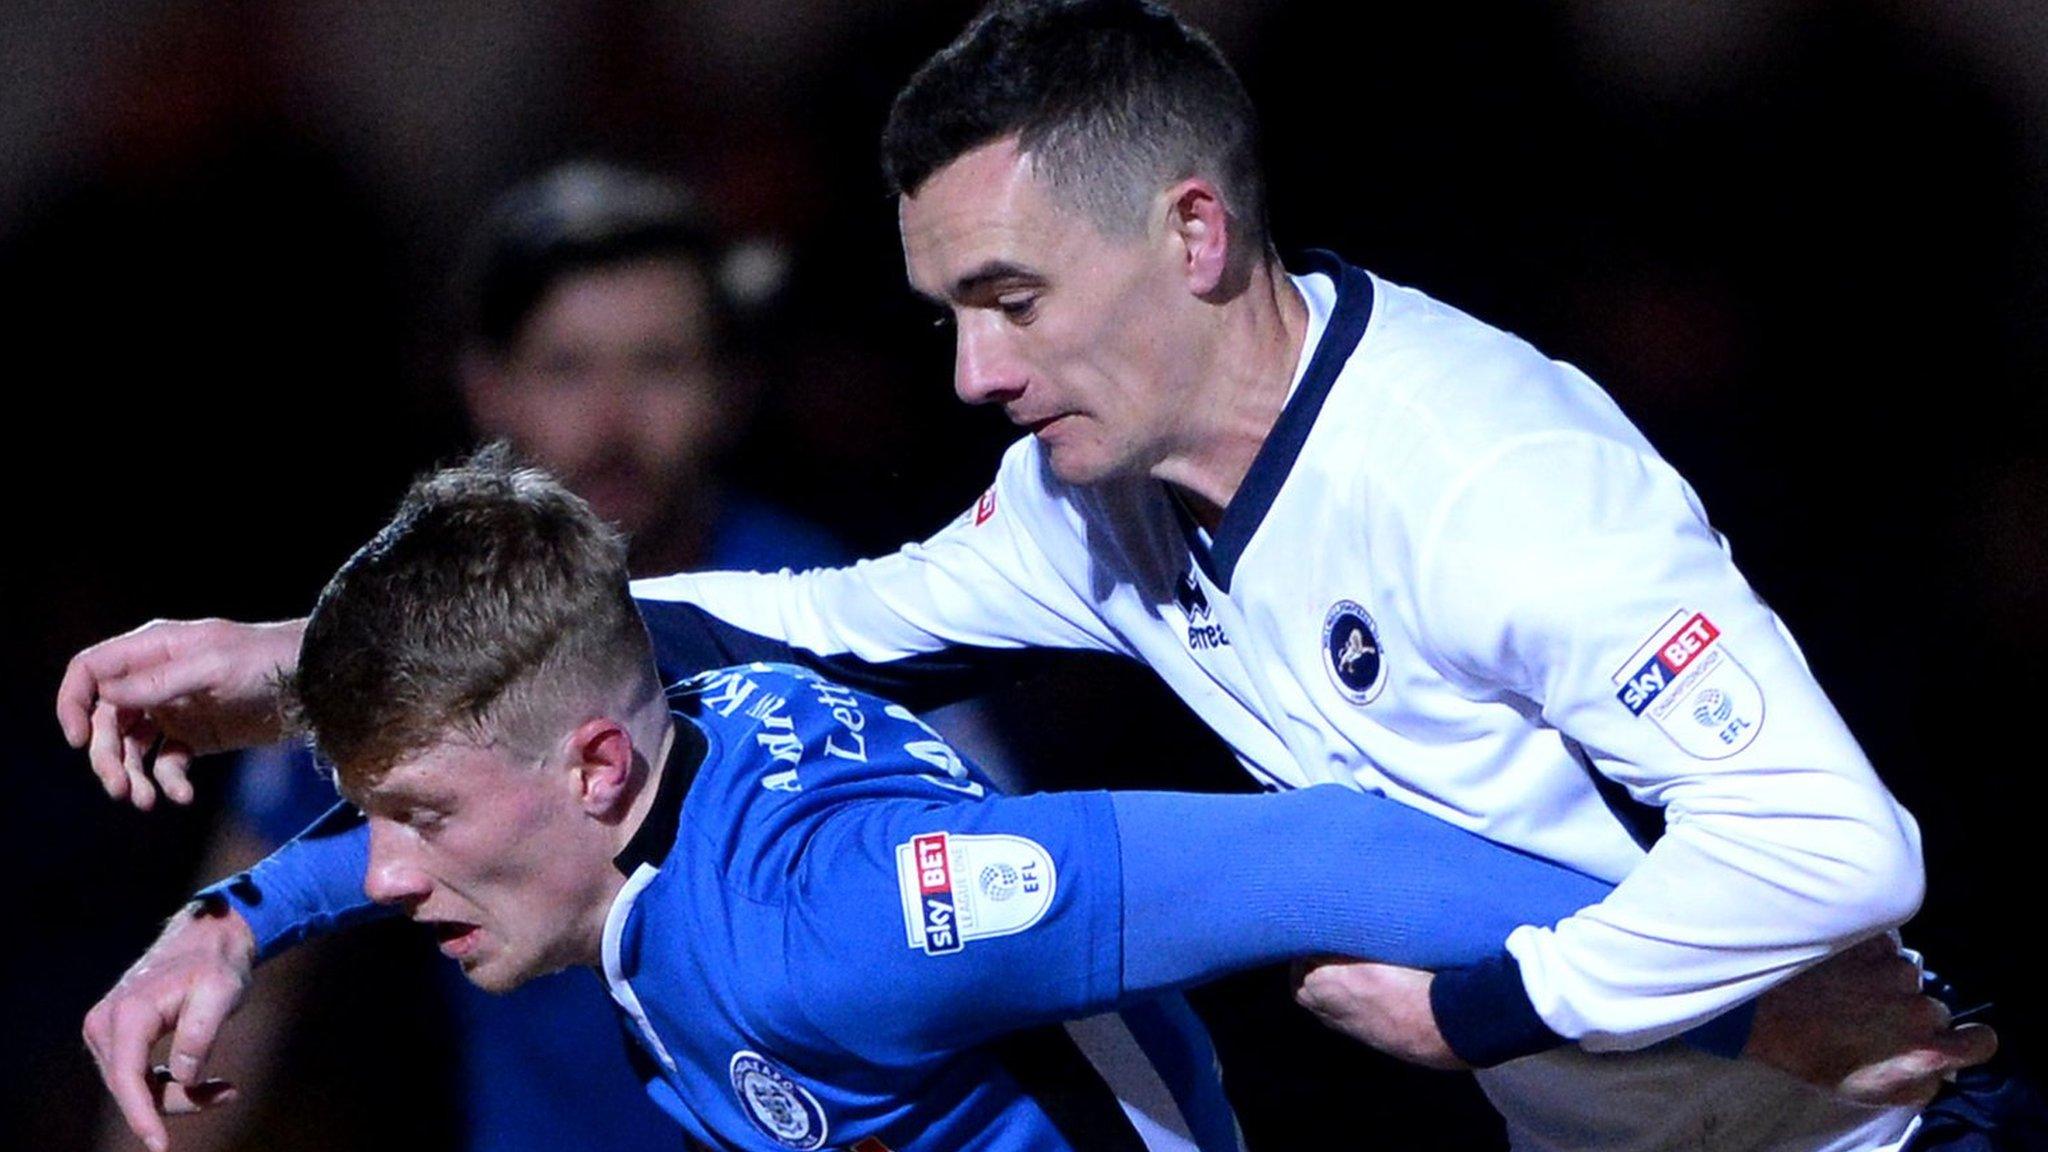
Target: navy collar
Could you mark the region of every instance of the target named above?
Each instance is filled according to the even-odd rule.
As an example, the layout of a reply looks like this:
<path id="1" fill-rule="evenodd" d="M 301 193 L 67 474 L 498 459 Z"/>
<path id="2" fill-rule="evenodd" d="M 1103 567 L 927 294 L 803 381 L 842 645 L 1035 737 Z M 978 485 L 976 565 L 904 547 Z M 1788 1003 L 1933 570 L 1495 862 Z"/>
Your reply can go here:
<path id="1" fill-rule="evenodd" d="M 1194 556 L 1212 583 L 1227 593 L 1236 564 L 1274 502 L 1317 419 L 1328 393 L 1364 334 L 1373 309 L 1374 291 L 1370 275 L 1327 251 L 1313 249 L 1305 254 L 1303 272 L 1328 274 L 1336 286 L 1335 301 L 1323 333 L 1299 385 L 1295 388 L 1222 516 L 1209 546 L 1203 546 L 1194 521 L 1177 498 L 1172 501 Z"/>
<path id="2" fill-rule="evenodd" d="M 675 737 L 658 783 L 654 799 L 640 826 L 613 862 L 619 872 L 629 878 L 643 862 L 658 868 L 671 851 L 678 835 L 681 805 L 709 751 L 708 738 L 696 724 L 684 716 L 672 713 Z"/>

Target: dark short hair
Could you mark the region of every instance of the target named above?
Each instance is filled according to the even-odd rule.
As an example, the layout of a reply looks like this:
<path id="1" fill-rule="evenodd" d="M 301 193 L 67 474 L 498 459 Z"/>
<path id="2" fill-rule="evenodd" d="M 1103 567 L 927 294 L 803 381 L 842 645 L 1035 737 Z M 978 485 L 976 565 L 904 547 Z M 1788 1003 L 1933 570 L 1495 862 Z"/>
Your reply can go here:
<path id="1" fill-rule="evenodd" d="M 676 181 L 607 163 L 584 161 L 559 166 L 506 192 L 487 210 L 471 234 L 457 276 L 469 336 L 495 351 L 508 348 L 531 313 L 557 283 L 568 276 L 652 258 L 676 259 L 701 274 L 714 313 L 713 333 L 725 332 L 728 304 L 719 290 L 717 270 L 724 255 L 687 189 Z"/>
<path id="2" fill-rule="evenodd" d="M 1258 161 L 1256 114 L 1240 81 L 1211 40 L 1159 5 L 1141 0 L 994 0 L 955 40 L 925 63 L 897 95 L 883 135 L 883 167 L 893 192 L 912 196 L 935 172 L 976 147 L 1012 136 L 1054 190 L 1085 211 L 1108 234 L 1130 234 L 1150 197 L 1174 181 L 1200 174 L 1216 181 L 1228 209 L 1257 248 L 1267 237 L 1264 184 Z"/>
<path id="3" fill-rule="evenodd" d="M 321 594 L 309 619 L 286 695 L 291 712 L 346 782 L 371 783 L 400 759 L 453 737 L 538 756 L 549 741 L 586 717 L 567 714 L 611 702 L 623 688 L 659 692 L 649 640 L 628 589 L 623 539 L 579 498 L 543 472 L 518 466 L 507 448 L 495 444 L 462 463 L 424 476 L 409 489 L 392 520 L 342 566 Z"/>

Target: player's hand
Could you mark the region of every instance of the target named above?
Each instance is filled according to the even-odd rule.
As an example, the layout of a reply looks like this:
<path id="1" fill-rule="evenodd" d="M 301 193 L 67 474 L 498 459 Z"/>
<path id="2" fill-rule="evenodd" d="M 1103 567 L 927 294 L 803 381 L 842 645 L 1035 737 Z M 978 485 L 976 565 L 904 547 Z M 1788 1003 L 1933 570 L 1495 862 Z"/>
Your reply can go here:
<path id="1" fill-rule="evenodd" d="M 1298 961 L 1294 971 L 1295 999 L 1328 1027 L 1403 1060 L 1433 1068 L 1452 1070 L 1468 1067 L 1452 1051 L 1438 1030 L 1430 1003 L 1433 973 L 1391 965 L 1332 957 Z"/>
<path id="2" fill-rule="evenodd" d="M 1996 1034 L 1982 1024 L 1952 1025 L 1948 1007 L 1921 992 L 1919 966 L 1900 954 L 1891 936 L 1882 934 L 1789 979 L 1760 998 L 1744 1058 L 1758 1060 L 1859 1104 L 1921 1106 L 1931 1100 L 1949 1074 L 1990 1059 L 1997 1046 Z"/>
<path id="3" fill-rule="evenodd" d="M 278 707 L 277 674 L 294 666 L 304 621 L 249 625 L 225 620 L 157 621 L 83 650 L 71 659 L 57 693 L 56 712 L 68 742 L 88 751 L 90 765 L 109 796 L 148 811 L 160 790 L 175 803 L 189 803 L 194 794 L 187 773 L 192 756 L 269 743 L 281 737 L 283 725 Z"/>
<path id="4" fill-rule="evenodd" d="M 227 1081 L 203 1078 L 206 1060 L 222 1023 L 235 1008 L 249 985 L 256 944 L 247 924 L 233 911 L 194 903 L 173 917 L 159 938 L 86 1015 L 83 1033 L 104 1082 L 128 1126 L 153 1152 L 165 1152 L 170 1142 L 162 1117 L 194 1112 L 233 1100 L 236 1091 Z M 152 1049 L 167 1035 L 172 1037 L 166 1066 L 152 1067 Z"/>

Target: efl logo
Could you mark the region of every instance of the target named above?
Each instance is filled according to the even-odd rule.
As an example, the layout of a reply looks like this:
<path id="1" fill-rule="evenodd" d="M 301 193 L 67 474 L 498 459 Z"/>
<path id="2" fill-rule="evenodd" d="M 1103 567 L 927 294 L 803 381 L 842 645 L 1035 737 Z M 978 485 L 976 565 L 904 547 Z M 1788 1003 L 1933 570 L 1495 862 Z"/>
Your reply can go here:
<path id="1" fill-rule="evenodd" d="M 973 523 L 978 526 L 986 522 L 995 514 L 996 506 L 996 490 L 992 487 L 984 492 L 975 505 Z"/>
<path id="2" fill-rule="evenodd" d="M 923 950 L 928 954 L 937 955 L 960 951 L 963 945 L 959 934 L 953 889 L 947 837 L 945 832 L 915 836 L 912 842 L 913 859 L 917 874 L 924 930 Z"/>
<path id="3" fill-rule="evenodd" d="M 1656 651 L 1621 687 L 1617 698 L 1635 715 L 1640 716 L 1721 634 L 1705 615 L 1696 613 L 1659 643 Z"/>

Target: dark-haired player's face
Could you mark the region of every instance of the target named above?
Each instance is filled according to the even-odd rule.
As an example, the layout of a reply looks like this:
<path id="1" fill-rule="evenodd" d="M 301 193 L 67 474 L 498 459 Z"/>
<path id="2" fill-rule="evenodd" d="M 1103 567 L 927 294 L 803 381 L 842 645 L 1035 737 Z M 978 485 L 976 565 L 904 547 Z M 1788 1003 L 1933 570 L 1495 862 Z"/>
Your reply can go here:
<path id="1" fill-rule="evenodd" d="M 1105 235 L 1087 214 L 1057 199 L 1011 140 L 972 150 L 938 171 L 898 206 L 908 276 L 913 289 L 948 310 L 956 331 L 955 389 L 966 403 L 1001 404 L 1010 419 L 1040 440 L 1057 475 L 1073 484 L 1154 471 L 1193 441 L 1184 383 L 1196 369 L 1184 331 L 1190 315 L 1173 239 L 1157 226 L 1130 237 Z"/>
<path id="2" fill-rule="evenodd" d="M 674 259 L 652 259 L 568 275 L 552 286 L 520 327 L 506 356 L 472 369 L 468 396 L 479 431 L 510 440 L 521 453 L 553 473 L 639 543 L 676 527 L 673 515 L 688 508 L 690 495 L 704 490 L 716 451 L 734 419 L 714 349 L 706 284 L 690 265 Z"/>

